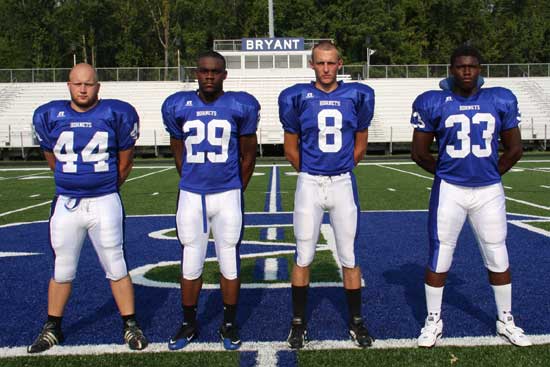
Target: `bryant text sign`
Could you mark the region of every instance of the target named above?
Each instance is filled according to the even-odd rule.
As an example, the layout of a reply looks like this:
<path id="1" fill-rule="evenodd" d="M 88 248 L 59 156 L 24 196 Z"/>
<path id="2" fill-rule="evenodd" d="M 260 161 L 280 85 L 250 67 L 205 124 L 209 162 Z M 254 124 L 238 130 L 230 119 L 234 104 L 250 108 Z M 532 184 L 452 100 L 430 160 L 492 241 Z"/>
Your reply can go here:
<path id="1" fill-rule="evenodd" d="M 297 51 L 304 50 L 304 38 L 242 38 L 242 50 L 245 51 Z"/>

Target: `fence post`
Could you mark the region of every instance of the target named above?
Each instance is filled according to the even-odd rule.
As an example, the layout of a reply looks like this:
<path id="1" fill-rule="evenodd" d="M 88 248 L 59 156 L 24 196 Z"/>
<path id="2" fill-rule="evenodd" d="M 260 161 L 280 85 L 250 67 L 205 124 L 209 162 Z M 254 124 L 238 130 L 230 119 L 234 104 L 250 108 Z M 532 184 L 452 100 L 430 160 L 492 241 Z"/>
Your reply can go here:
<path id="1" fill-rule="evenodd" d="M 20 137 L 21 151 L 21 155 L 23 160 L 25 160 L 26 156 L 25 158 L 25 153 L 23 143 L 23 133 L 24 132 L 20 131 Z"/>
<path id="2" fill-rule="evenodd" d="M 547 124 L 545 124 L 544 127 L 544 149 L 546 152 L 547 146 Z"/>
<path id="3" fill-rule="evenodd" d="M 262 130 L 260 127 L 258 130 L 258 137 L 259 149 L 260 157 L 263 157 L 263 153 L 262 138 Z"/>
<path id="4" fill-rule="evenodd" d="M 394 127 L 390 126 L 390 145 L 389 154 L 392 155 L 393 149 L 393 128 Z"/>
<path id="5" fill-rule="evenodd" d="M 156 128 L 154 131 L 154 145 L 155 157 L 158 157 L 158 152 L 157 139 Z"/>

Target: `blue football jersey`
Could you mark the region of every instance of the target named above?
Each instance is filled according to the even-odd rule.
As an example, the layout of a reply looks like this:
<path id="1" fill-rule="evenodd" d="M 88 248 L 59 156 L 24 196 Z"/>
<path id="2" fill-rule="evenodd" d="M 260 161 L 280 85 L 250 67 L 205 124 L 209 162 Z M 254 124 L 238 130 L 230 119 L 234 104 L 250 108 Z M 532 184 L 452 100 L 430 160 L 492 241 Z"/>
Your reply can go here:
<path id="1" fill-rule="evenodd" d="M 355 132 L 367 129 L 370 125 L 374 112 L 374 90 L 366 85 L 358 83 L 339 83 L 338 87 L 330 93 L 326 93 L 319 89 L 312 82 L 308 84 L 297 84 L 282 91 L 279 97 L 279 117 L 285 131 L 290 133 L 299 135 L 300 143 L 300 171 L 316 175 L 336 175 L 352 171 L 355 165 L 354 158 Z"/>
<path id="2" fill-rule="evenodd" d="M 254 97 L 244 92 L 226 92 L 215 101 L 211 103 L 203 102 L 195 91 L 182 91 L 169 96 L 162 105 L 163 122 L 171 138 L 183 140 L 185 145 L 179 189 L 201 194 L 215 193 L 242 188 L 239 140 L 240 136 L 255 134 L 259 120 L 260 105 Z"/>
<path id="3" fill-rule="evenodd" d="M 63 100 L 50 102 L 37 108 L 34 113 L 33 120 L 34 131 L 42 149 L 49 152 L 53 152 L 56 158 L 54 176 L 57 194 L 78 198 L 100 196 L 118 191 L 118 152 L 132 148 L 139 136 L 139 118 L 135 109 L 128 103 L 117 100 L 101 99 L 95 107 L 85 112 L 78 112 L 72 109 L 69 101 Z"/>
<path id="4" fill-rule="evenodd" d="M 474 95 L 467 98 L 455 94 L 448 90 L 438 91 L 428 91 L 418 96 L 414 102 L 411 123 L 417 131 L 434 133 L 437 141 L 439 152 L 436 169 L 436 175 L 452 184 L 471 187 L 484 186 L 500 182 L 501 177 L 498 171 L 498 141 L 501 132 L 509 129 L 516 128 L 521 120 L 517 99 L 509 89 L 497 88 L 482 88 Z"/>

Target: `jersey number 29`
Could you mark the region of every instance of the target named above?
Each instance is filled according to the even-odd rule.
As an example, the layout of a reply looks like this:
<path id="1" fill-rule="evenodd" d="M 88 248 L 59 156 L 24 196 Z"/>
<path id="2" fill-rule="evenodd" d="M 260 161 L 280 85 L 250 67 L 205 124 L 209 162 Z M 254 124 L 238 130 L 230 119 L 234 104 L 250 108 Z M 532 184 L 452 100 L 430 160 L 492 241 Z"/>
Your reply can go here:
<path id="1" fill-rule="evenodd" d="M 222 163 L 227 161 L 228 157 L 228 149 L 231 130 L 231 126 L 228 120 L 212 119 L 207 125 L 200 120 L 194 120 L 188 121 L 184 124 L 183 129 L 184 133 L 188 133 L 191 129 L 195 129 L 196 135 L 189 135 L 185 140 L 185 146 L 187 154 L 187 162 L 192 163 L 205 163 L 205 157 L 212 163 Z M 197 150 L 193 151 L 193 145 L 198 145 L 206 139 L 210 145 L 221 147 L 221 153 L 198 151 Z M 221 137 L 216 137 L 216 129 L 222 129 Z"/>

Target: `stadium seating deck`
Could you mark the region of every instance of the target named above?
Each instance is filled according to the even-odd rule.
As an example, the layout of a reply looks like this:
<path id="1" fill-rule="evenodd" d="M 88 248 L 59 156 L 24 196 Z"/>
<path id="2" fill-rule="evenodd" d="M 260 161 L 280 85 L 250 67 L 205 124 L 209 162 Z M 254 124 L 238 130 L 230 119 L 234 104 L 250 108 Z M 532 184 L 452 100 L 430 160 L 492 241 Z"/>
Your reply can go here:
<path id="1" fill-rule="evenodd" d="M 439 79 L 373 79 L 362 81 L 375 89 L 376 97 L 376 109 L 370 132 L 370 142 L 410 142 L 412 134 L 412 129 L 409 124 L 412 103 L 415 97 L 423 91 L 438 88 Z M 0 84 L 0 147 L 35 146 L 32 136 L 31 122 L 34 109 L 42 104 L 54 99 L 66 99 L 68 95 L 65 83 L 15 83 L 11 84 Z M 175 82 L 102 82 L 100 94 L 102 98 L 115 98 L 127 101 L 136 107 L 141 117 L 141 137 L 138 144 L 142 146 L 169 145 L 169 138 L 163 127 L 160 109 L 162 103 L 167 96 L 179 90 L 191 90 L 197 88 L 194 82 Z M 522 134 L 524 139 L 544 139 L 550 124 L 550 78 L 486 78 L 486 86 L 501 86 L 511 89 L 518 98 L 523 117 Z M 283 78 L 268 77 L 228 78 L 225 83 L 225 90 L 244 90 L 256 96 L 262 105 L 262 117 L 259 129 L 259 137 L 262 144 L 282 144 L 283 134 L 278 118 L 277 96 L 285 88 L 296 83 L 309 81 L 308 77 L 287 75 Z"/>

